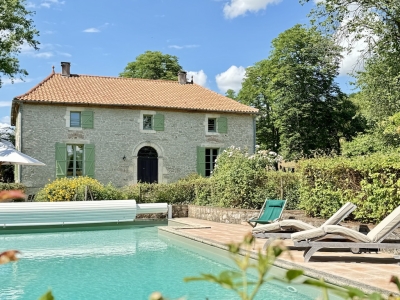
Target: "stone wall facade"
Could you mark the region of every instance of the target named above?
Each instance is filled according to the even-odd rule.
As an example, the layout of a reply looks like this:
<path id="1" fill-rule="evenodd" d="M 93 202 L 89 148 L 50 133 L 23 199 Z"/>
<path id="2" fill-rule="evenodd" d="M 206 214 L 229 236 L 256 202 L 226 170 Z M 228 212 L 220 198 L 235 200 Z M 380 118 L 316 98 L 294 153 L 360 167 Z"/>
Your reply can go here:
<path id="1" fill-rule="evenodd" d="M 138 109 L 103 107 L 73 107 L 69 106 L 29 104 L 21 104 L 17 119 L 16 139 L 18 149 L 30 156 L 44 162 L 47 166 L 21 166 L 17 173 L 17 180 L 28 187 L 28 194 L 34 193 L 56 177 L 55 146 L 56 142 L 70 144 L 95 144 L 95 178 L 105 184 L 111 182 L 117 187 L 137 183 L 137 155 L 139 150 L 146 145 L 152 147 L 158 152 L 158 182 L 163 183 L 173 182 L 191 173 L 196 173 L 197 146 L 209 148 L 226 148 L 232 145 L 245 148 L 252 152 L 254 140 L 253 116 L 244 114 L 212 114 L 201 112 L 162 110 L 147 111 Z M 68 128 L 69 112 L 75 110 L 83 111 L 87 110 L 94 112 L 94 129 Z M 164 115 L 164 131 L 142 130 L 143 114 L 159 113 Z M 226 117 L 228 121 L 228 130 L 226 134 L 214 133 L 207 133 L 207 117 L 221 117 Z"/>

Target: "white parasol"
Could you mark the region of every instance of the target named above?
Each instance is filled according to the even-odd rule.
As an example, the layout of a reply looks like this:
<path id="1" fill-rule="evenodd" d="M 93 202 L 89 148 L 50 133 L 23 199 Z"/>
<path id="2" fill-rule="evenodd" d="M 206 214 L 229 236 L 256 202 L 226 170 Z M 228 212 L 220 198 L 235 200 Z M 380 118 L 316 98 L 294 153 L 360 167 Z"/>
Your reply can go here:
<path id="1" fill-rule="evenodd" d="M 45 164 L 19 151 L 14 148 L 13 144 L 7 141 L 0 139 L 0 165 L 9 164 L 27 165 L 31 165 L 44 166 Z"/>

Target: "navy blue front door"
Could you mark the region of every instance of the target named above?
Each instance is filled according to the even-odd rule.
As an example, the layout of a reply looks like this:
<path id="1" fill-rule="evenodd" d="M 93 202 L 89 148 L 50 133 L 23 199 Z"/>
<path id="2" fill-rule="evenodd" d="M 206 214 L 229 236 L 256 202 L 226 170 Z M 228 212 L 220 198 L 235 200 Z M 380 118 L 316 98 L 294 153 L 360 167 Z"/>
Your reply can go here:
<path id="1" fill-rule="evenodd" d="M 154 183 L 158 183 L 158 156 L 157 152 L 154 148 L 146 146 L 140 149 L 138 155 L 138 182 Z"/>

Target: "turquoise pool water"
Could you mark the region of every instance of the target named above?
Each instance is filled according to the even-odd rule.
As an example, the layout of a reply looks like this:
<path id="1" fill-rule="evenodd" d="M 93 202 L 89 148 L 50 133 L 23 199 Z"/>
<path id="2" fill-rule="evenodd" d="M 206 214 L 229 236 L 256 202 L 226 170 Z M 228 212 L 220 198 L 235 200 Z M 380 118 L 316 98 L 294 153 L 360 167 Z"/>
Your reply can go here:
<path id="1" fill-rule="evenodd" d="M 203 272 L 216 274 L 229 267 L 224 260 L 217 257 L 213 259 L 201 256 L 189 247 L 185 248 L 166 237 L 159 236 L 155 227 L 143 227 L 112 230 L 84 231 L 4 235 L 0 236 L 0 250 L 19 249 L 23 255 L 18 262 L 0 266 L 0 299 L 37 299 L 50 288 L 57 300 L 72 299 L 146 299 L 155 290 L 172 299 L 184 296 L 189 300 L 202 299 L 238 299 L 232 293 L 214 284 L 203 282 L 184 283 L 182 279 L 187 276 L 196 276 Z M 279 283 L 265 284 L 257 299 L 316 299 L 291 290 Z"/>

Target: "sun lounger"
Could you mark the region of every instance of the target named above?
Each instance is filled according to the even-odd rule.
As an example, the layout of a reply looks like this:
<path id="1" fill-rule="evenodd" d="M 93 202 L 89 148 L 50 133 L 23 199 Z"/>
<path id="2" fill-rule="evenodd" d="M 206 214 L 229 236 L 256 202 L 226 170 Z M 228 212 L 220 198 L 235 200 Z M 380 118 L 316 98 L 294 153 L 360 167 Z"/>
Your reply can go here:
<path id="1" fill-rule="evenodd" d="M 252 229 L 252 233 L 254 237 L 259 238 L 267 239 L 264 245 L 263 249 L 265 250 L 273 239 L 290 239 L 293 232 L 315 230 L 322 233 L 322 226 L 339 224 L 342 220 L 346 218 L 349 214 L 355 210 L 356 206 L 349 202 L 347 202 L 319 228 L 307 223 L 300 220 L 292 219 L 288 219 L 282 220 L 275 222 L 266 225 L 258 226 Z"/>
<path id="2" fill-rule="evenodd" d="M 267 224 L 276 221 L 280 219 L 286 204 L 286 200 L 273 200 L 267 199 L 264 203 L 260 211 L 258 218 L 254 218 L 247 221 L 250 225 L 254 227 L 258 224 Z"/>
<path id="3" fill-rule="evenodd" d="M 400 249 L 400 240 L 385 240 L 400 224 L 400 206 L 399 206 L 366 235 L 357 231 L 337 225 L 331 225 L 321 226 L 320 228 L 294 233 L 291 236 L 295 247 L 306 247 L 304 254 L 304 261 L 308 262 L 312 255 L 317 251 L 323 248 L 351 248 L 353 253 L 359 253 L 358 249 L 362 248 L 373 249 Z"/>

